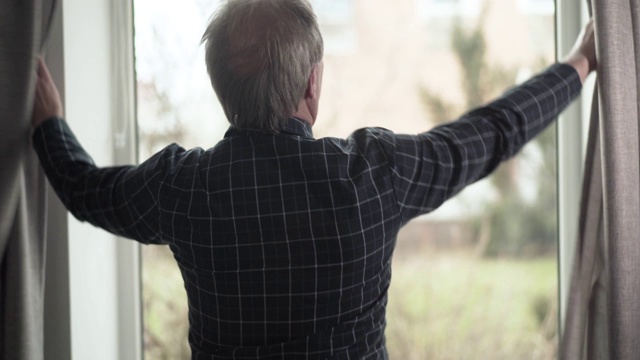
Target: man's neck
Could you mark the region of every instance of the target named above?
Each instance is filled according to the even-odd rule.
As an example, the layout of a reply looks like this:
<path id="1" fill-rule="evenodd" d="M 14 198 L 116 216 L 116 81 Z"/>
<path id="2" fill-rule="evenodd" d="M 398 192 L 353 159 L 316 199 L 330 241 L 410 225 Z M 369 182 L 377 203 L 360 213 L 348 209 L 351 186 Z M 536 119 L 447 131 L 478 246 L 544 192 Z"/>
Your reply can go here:
<path id="1" fill-rule="evenodd" d="M 314 125 L 315 121 L 315 120 L 305 103 L 301 103 L 297 110 L 291 116 L 308 123 L 312 126 Z"/>

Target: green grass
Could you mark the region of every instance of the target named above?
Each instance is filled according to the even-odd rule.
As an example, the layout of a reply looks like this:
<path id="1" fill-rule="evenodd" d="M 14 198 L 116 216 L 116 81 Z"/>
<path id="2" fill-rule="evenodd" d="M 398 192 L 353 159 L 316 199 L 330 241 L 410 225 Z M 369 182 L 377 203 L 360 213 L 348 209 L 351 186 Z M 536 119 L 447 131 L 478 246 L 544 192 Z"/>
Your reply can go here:
<path id="1" fill-rule="evenodd" d="M 470 256 L 442 253 L 427 256 L 417 253 L 396 258 L 387 314 L 387 344 L 391 359 L 554 359 L 556 352 L 556 266 L 554 258 L 532 259 L 478 259 Z M 190 353 L 187 342 L 188 325 L 186 296 L 181 277 L 174 260 L 166 247 L 144 247 L 143 293 L 145 322 L 145 354 L 147 360 L 164 359 L 190 359 Z"/>
<path id="2" fill-rule="evenodd" d="M 465 256 L 441 255 L 422 260 L 416 258 L 395 263 L 387 315 L 387 343 L 391 359 L 554 359 L 556 350 L 556 270 L 555 259 L 513 259 L 507 260 L 477 259 Z"/>

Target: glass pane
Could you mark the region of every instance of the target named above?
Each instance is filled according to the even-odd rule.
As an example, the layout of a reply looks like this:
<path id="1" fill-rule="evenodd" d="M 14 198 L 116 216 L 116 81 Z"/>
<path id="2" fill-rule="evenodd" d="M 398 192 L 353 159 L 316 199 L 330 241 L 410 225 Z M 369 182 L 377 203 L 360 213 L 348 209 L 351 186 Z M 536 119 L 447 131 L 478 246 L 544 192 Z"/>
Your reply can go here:
<path id="1" fill-rule="evenodd" d="M 556 266 L 555 136 L 551 128 L 488 179 L 471 186 L 434 212 L 408 223 L 398 236 L 387 317 L 387 345 L 392 359 L 551 359 L 556 356 L 557 279 Z M 382 126 L 400 133 L 423 132 L 497 96 L 508 87 L 522 81 L 554 60 L 554 4 L 552 0 L 413 0 L 391 1 L 351 0 L 313 0 L 325 41 L 325 66 L 320 114 L 313 131 L 316 137 L 346 136 L 359 127 Z M 168 1 L 135 0 L 140 154 L 143 159 L 174 141 L 185 147 L 212 147 L 222 136 L 228 125 L 210 86 L 199 41 L 209 17 L 221 1 L 198 0 Z M 145 323 L 145 353 L 148 359 L 189 359 L 187 339 L 188 322 L 186 295 L 176 264 L 168 248 L 148 246 L 143 249 L 143 288 Z"/>

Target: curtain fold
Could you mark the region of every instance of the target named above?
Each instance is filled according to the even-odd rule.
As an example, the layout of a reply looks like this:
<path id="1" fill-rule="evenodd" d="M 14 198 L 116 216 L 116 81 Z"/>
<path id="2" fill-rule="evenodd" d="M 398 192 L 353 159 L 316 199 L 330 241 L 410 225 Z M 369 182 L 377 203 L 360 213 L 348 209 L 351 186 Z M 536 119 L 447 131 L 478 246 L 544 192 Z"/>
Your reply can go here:
<path id="1" fill-rule="evenodd" d="M 592 0 L 598 59 L 597 97 L 594 99 L 587 152 L 579 226 L 580 226 L 566 318 L 560 353 L 562 359 L 635 359 L 640 353 L 640 234 L 640 155 L 638 118 L 640 59 L 640 4 L 635 0 Z"/>
<path id="2" fill-rule="evenodd" d="M 600 152 L 598 105 L 598 92 L 596 88 L 591 111 L 592 117 L 590 122 L 581 198 L 581 209 L 575 259 L 570 287 L 569 298 L 561 351 L 561 359 L 585 359 L 584 353 L 593 353 L 596 349 L 586 349 L 587 339 L 591 334 L 587 331 L 588 325 L 594 321 L 600 321 L 597 317 L 589 318 L 589 309 L 596 290 L 600 292 L 603 266 L 602 262 L 600 242 L 602 230 L 602 215 L 603 211 L 602 202 L 602 174 Z M 601 260 L 596 264 L 597 259 Z"/>
<path id="3" fill-rule="evenodd" d="M 30 145 L 30 122 L 34 83 L 36 58 L 42 49 L 56 6 L 53 0 L 9 0 L 2 3 L 0 11 L 0 162 L 2 166 L 0 170 L 0 359 L 43 359 L 43 310 L 45 247 L 46 241 L 45 224 L 46 198 L 44 177 Z"/>

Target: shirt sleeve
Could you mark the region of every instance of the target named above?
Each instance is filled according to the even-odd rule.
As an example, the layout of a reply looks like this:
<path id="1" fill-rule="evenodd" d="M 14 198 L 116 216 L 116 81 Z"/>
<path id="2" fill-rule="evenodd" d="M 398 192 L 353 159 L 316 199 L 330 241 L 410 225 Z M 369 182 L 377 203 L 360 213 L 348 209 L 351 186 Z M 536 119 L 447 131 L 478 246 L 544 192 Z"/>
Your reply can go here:
<path id="1" fill-rule="evenodd" d="M 456 121 L 437 127 L 430 131 L 416 135 L 394 135 L 390 140 L 384 141 L 388 150 L 392 181 L 401 214 L 404 222 L 435 209 L 466 186 L 488 175 L 503 161 L 513 156 L 528 142 L 548 126 L 579 94 L 582 86 L 578 74 L 572 66 L 557 63 L 525 83 L 512 89 L 495 101 L 483 107 L 471 111 Z"/>
<path id="2" fill-rule="evenodd" d="M 167 161 L 171 159 L 181 148 L 174 144 L 169 146 L 138 166 L 97 167 L 91 158 L 82 147 L 64 120 L 54 118 L 46 121 L 36 129 L 33 135 L 33 145 L 38 155 L 43 168 L 53 188 L 66 207 L 77 219 L 88 222 L 117 235 L 137 240 L 143 243 L 162 243 L 159 233 L 159 217 L 158 194 Z"/>

